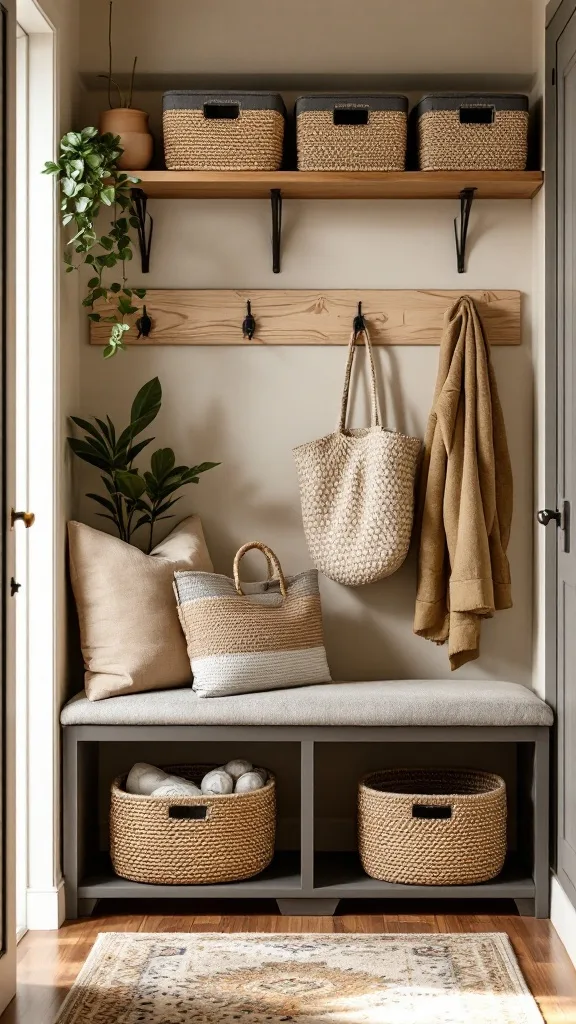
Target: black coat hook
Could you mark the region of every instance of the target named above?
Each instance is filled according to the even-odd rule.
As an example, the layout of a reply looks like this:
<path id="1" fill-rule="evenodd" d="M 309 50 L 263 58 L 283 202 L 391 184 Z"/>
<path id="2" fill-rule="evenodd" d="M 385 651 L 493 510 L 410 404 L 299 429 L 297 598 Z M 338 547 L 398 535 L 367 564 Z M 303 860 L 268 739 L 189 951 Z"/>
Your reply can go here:
<path id="1" fill-rule="evenodd" d="M 354 337 L 356 338 L 359 333 L 366 330 L 366 324 L 364 316 L 362 312 L 362 302 L 358 302 L 358 310 L 353 322 L 353 327 Z"/>
<path id="2" fill-rule="evenodd" d="M 151 319 L 147 312 L 146 305 L 144 305 L 142 314 L 136 321 L 135 325 L 138 331 L 137 337 L 149 337 L 153 324 Z"/>
<path id="3" fill-rule="evenodd" d="M 247 308 L 247 314 L 242 325 L 242 330 L 243 336 L 251 340 L 255 334 L 256 328 L 256 322 L 251 310 L 251 304 L 249 299 L 246 304 Z"/>

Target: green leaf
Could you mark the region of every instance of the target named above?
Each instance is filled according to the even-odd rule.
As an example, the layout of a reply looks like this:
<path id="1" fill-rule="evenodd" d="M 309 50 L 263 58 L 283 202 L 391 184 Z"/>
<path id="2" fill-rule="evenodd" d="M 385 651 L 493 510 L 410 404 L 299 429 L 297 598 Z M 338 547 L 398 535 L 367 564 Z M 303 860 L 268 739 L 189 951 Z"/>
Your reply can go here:
<path id="1" fill-rule="evenodd" d="M 110 285 L 110 289 L 113 293 L 118 294 L 121 290 L 121 285 L 116 282 Z"/>
<path id="2" fill-rule="evenodd" d="M 94 277 L 90 278 L 87 284 L 88 288 L 94 288 L 98 286 L 100 282 L 98 277 Z"/>
<path id="3" fill-rule="evenodd" d="M 95 153 L 87 154 L 85 158 L 86 162 L 92 170 L 97 170 L 101 166 L 102 162 L 102 157 Z"/>
<path id="4" fill-rule="evenodd" d="M 106 508 L 114 514 L 116 514 L 117 511 L 112 501 L 109 500 L 94 493 L 87 493 L 86 496 Z"/>
<path id="5" fill-rule="evenodd" d="M 104 421 L 98 417 L 94 417 L 97 424 L 106 440 L 112 445 L 112 436 L 110 432 L 108 424 Z"/>
<path id="6" fill-rule="evenodd" d="M 146 297 L 146 289 L 140 288 L 137 288 L 133 289 L 134 293 L 138 298 L 142 299 Z"/>
<path id="7" fill-rule="evenodd" d="M 46 161 L 44 169 L 42 172 L 44 174 L 55 174 L 60 172 L 60 168 L 58 164 L 52 161 Z"/>
<path id="8" fill-rule="evenodd" d="M 106 417 L 109 431 L 110 442 L 113 448 L 115 448 L 116 440 L 116 432 L 115 427 L 109 416 Z"/>
<path id="9" fill-rule="evenodd" d="M 139 442 L 135 445 L 130 447 L 126 452 L 126 457 L 127 461 L 132 462 L 139 455 L 141 451 L 151 443 L 156 438 L 150 438 Z"/>
<path id="10" fill-rule="evenodd" d="M 169 475 L 175 464 L 175 457 L 173 449 L 168 448 L 163 448 L 154 452 L 151 457 L 151 470 L 156 480 L 160 483 Z"/>
<path id="11" fill-rule="evenodd" d="M 126 315 L 131 312 L 135 311 L 131 304 L 130 300 L 124 297 L 120 297 L 118 301 L 118 308 L 121 314 Z"/>
<path id="12" fill-rule="evenodd" d="M 117 345 L 108 344 L 103 351 L 103 359 L 107 359 L 115 355 L 117 351 Z"/>
<path id="13" fill-rule="evenodd" d="M 146 481 L 137 473 L 124 470 L 118 470 L 116 474 L 116 480 L 120 493 L 131 499 L 139 499 L 146 489 Z"/>
<path id="14" fill-rule="evenodd" d="M 92 126 L 88 126 L 82 130 L 81 135 L 83 139 L 89 139 L 93 138 L 98 135 L 98 129 Z"/>
<path id="15" fill-rule="evenodd" d="M 72 422 L 101 442 L 106 443 L 108 439 L 105 433 L 99 431 L 97 427 L 89 421 L 75 416 L 70 416 Z"/>
<path id="16" fill-rule="evenodd" d="M 111 238 L 105 235 L 100 237 L 99 242 L 100 246 L 107 251 L 111 251 L 113 248 L 113 242 Z"/>
<path id="17" fill-rule="evenodd" d="M 179 501 L 180 501 L 182 496 L 166 501 L 154 510 L 154 514 L 155 518 L 160 516 Z"/>
<path id="18" fill-rule="evenodd" d="M 88 319 L 94 322 L 98 322 L 102 319 L 100 313 L 93 313 L 93 312 L 88 314 Z"/>
<path id="19" fill-rule="evenodd" d="M 76 188 L 76 182 L 71 178 L 67 177 L 62 179 L 61 184 L 62 190 L 66 196 L 70 197 L 74 195 Z"/>
<path id="20" fill-rule="evenodd" d="M 101 457 L 107 460 L 109 465 L 111 454 L 105 441 L 97 435 L 95 436 L 85 436 L 82 440 L 97 454 Z"/>
<path id="21" fill-rule="evenodd" d="M 100 199 L 105 205 L 110 206 L 114 203 L 115 197 L 115 190 L 113 186 L 109 186 L 101 190 L 100 195 Z"/>
<path id="22" fill-rule="evenodd" d="M 109 493 L 113 496 L 117 493 L 116 489 L 114 485 L 110 479 L 102 474 L 101 479 Z"/>
<path id="23" fill-rule="evenodd" d="M 219 462 L 205 462 L 197 466 L 191 467 L 188 473 L 194 477 L 200 474 L 208 471 L 222 464 Z"/>
<path id="24" fill-rule="evenodd" d="M 75 438 L 68 437 L 68 442 L 72 450 L 78 457 L 92 465 L 105 471 L 108 467 L 108 461 L 95 453 L 93 449 L 83 442 Z"/>
<path id="25" fill-rule="evenodd" d="M 150 423 L 155 419 L 161 407 L 162 395 L 162 391 L 159 379 L 156 377 L 149 381 L 140 389 L 135 398 L 132 405 L 130 417 L 133 437 L 139 433 Z"/>
<path id="26" fill-rule="evenodd" d="M 150 513 L 146 514 L 143 514 L 137 521 L 133 528 L 133 532 L 135 531 L 144 525 L 149 525 L 153 521 Z"/>

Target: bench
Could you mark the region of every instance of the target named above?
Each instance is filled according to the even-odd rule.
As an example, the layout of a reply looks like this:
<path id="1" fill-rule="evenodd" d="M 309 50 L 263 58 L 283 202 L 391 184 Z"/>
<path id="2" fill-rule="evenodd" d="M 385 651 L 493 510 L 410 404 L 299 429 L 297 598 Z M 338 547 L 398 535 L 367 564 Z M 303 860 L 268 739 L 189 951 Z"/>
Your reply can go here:
<path id="1" fill-rule="evenodd" d="M 202 700 L 190 688 L 129 695 L 91 702 L 81 693 L 63 708 L 61 715 L 64 737 L 64 864 L 67 916 L 72 919 L 102 898 L 275 898 L 282 913 L 332 914 L 341 898 L 502 898 L 515 900 L 520 913 L 549 916 L 549 734 L 553 719 L 552 711 L 535 693 L 519 684 L 501 681 L 394 680 L 338 683 Z M 193 886 L 147 885 L 117 878 L 108 863 L 100 864 L 95 812 L 99 754 L 102 744 L 136 742 L 150 745 L 146 758 L 154 762 L 153 743 L 287 743 L 299 746 L 300 788 L 300 848 L 297 854 L 276 856 L 269 869 L 254 879 L 222 885 Z M 377 881 L 365 875 L 356 854 L 319 853 L 315 840 L 315 754 L 327 744 L 514 744 L 517 786 L 517 838 L 502 875 L 490 882 L 467 886 L 414 886 Z"/>

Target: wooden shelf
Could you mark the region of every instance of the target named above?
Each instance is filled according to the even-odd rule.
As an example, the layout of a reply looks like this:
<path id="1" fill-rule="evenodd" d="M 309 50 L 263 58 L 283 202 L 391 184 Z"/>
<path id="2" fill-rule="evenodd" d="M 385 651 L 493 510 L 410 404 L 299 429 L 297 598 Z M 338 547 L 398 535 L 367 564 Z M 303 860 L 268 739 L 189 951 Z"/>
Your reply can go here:
<path id="1" fill-rule="evenodd" d="M 149 897 L 160 898 L 206 898 L 215 897 L 234 898 L 239 897 L 262 898 L 297 898 L 301 893 L 300 857 L 298 853 L 280 853 L 275 856 L 273 862 L 265 871 L 253 878 L 237 882 L 203 885 L 165 885 L 136 882 L 121 878 L 115 874 L 108 858 L 104 860 L 102 866 L 80 882 L 77 893 L 80 898 L 92 899 L 109 898 L 120 899 Z"/>
<path id="2" fill-rule="evenodd" d="M 466 885 L 412 885 L 385 882 L 371 878 L 364 872 L 358 855 L 354 853 L 333 853 L 329 854 L 316 854 L 314 895 L 318 897 L 347 898 L 454 898 L 458 899 L 485 898 L 529 899 L 534 897 L 535 887 L 533 879 L 524 865 L 513 854 L 509 856 L 501 874 L 488 882 Z"/>
<path id="3" fill-rule="evenodd" d="M 271 189 L 280 189 L 284 198 L 315 199 L 457 199 L 464 188 L 475 188 L 477 199 L 532 199 L 543 185 L 543 173 L 539 171 L 464 171 L 430 172 L 416 171 L 394 172 L 307 172 L 291 171 L 269 172 L 230 172 L 208 171 L 193 172 L 153 171 L 128 172 L 141 179 L 141 186 L 149 198 L 176 199 L 194 198 L 199 199 L 234 198 L 242 199 L 269 198 Z"/>
<path id="4" fill-rule="evenodd" d="M 236 898 L 240 897 L 277 899 L 310 898 L 434 898 L 451 899 L 492 898 L 529 899 L 535 896 L 534 880 L 514 856 L 510 857 L 501 875 L 488 882 L 470 885 L 409 885 L 378 881 L 366 875 L 356 854 L 352 853 L 316 854 L 314 885 L 308 890 L 304 889 L 300 873 L 300 859 L 298 853 L 278 853 L 268 869 L 254 878 L 238 882 L 214 885 L 156 885 L 134 882 L 117 877 L 107 857 L 101 868 L 81 881 L 78 890 L 78 896 L 85 899 L 171 898 Z"/>

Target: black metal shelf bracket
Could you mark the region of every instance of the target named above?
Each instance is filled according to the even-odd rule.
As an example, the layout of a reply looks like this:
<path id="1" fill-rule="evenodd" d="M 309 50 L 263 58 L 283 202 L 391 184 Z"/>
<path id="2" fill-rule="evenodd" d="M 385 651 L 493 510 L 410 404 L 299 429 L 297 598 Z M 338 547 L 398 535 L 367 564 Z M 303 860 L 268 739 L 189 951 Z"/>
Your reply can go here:
<path id="1" fill-rule="evenodd" d="M 132 191 L 132 199 L 135 216 L 138 218 L 138 230 L 137 228 L 138 242 L 141 259 L 141 267 L 142 273 L 149 273 L 150 267 L 150 257 L 154 222 L 152 217 L 147 211 L 147 194 L 141 189 L 135 187 Z"/>
<path id="2" fill-rule="evenodd" d="M 476 188 L 465 188 L 460 193 L 460 225 L 458 231 L 458 219 L 454 218 L 454 227 L 457 258 L 457 265 L 458 273 L 466 273 L 466 247 L 469 222 L 472 205 L 475 196 Z"/>
<path id="3" fill-rule="evenodd" d="M 282 219 L 282 195 L 280 189 L 271 189 L 270 193 L 272 217 L 272 268 L 274 273 L 280 273 L 281 265 L 281 241 Z"/>

